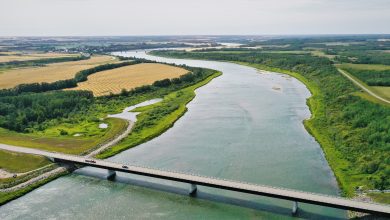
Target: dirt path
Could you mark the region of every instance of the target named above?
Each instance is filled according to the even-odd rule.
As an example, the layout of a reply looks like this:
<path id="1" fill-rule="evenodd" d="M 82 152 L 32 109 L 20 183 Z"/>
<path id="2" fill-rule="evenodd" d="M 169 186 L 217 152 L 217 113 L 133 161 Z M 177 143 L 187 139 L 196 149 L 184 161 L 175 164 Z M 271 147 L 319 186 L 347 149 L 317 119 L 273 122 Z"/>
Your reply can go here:
<path id="1" fill-rule="evenodd" d="M 337 68 L 338 71 L 347 78 L 351 81 L 356 85 L 369 94 L 374 97 L 386 103 L 390 104 L 390 101 L 384 98 L 383 98 L 370 90 L 363 85 L 359 82 L 357 81 L 346 72 L 344 70 Z"/>
<path id="2" fill-rule="evenodd" d="M 10 192 L 15 191 L 28 186 L 39 181 L 50 177 L 66 171 L 66 168 L 64 167 L 60 167 L 55 169 L 40 175 L 29 180 L 12 187 L 4 189 L 0 189 L 0 192 Z"/>
<path id="3" fill-rule="evenodd" d="M 47 165 L 43 167 L 41 167 L 37 169 L 22 173 L 12 173 L 2 169 L 0 169 L 0 179 L 10 178 L 11 177 L 15 174 L 18 176 L 26 175 L 36 171 L 38 171 L 50 166 L 52 165 L 50 164 L 48 165 Z"/>
<path id="4" fill-rule="evenodd" d="M 86 155 L 86 157 L 93 157 L 97 155 L 106 149 L 116 144 L 122 140 L 124 138 L 129 135 L 133 127 L 134 123 L 133 121 L 127 120 L 128 122 L 128 126 L 124 132 L 112 140 L 106 143 L 97 149 Z"/>

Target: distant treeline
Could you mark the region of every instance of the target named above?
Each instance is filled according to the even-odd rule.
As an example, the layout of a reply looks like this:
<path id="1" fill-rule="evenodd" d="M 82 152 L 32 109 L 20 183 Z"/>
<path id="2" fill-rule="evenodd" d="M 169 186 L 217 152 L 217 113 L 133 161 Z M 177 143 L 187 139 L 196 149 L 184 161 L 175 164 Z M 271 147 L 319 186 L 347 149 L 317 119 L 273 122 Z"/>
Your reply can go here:
<path id="1" fill-rule="evenodd" d="M 91 58 L 88 56 L 70 56 L 66 57 L 46 58 L 34 60 L 14 61 L 4 62 L 0 62 L 0 67 L 3 68 L 7 68 L 11 67 L 13 68 L 17 67 L 36 66 L 40 66 L 52 63 L 64 62 L 75 61 L 85 60 Z"/>
<path id="2" fill-rule="evenodd" d="M 98 53 L 107 53 L 119 51 L 140 50 L 152 49 L 159 48 L 172 48 L 185 47 L 189 47 L 190 45 L 183 43 L 157 43 L 153 44 L 149 43 L 137 43 L 135 44 L 120 44 L 100 45 L 98 46 L 84 45 L 80 47 L 74 48 L 69 48 L 68 51 L 73 52 L 77 52 Z"/>

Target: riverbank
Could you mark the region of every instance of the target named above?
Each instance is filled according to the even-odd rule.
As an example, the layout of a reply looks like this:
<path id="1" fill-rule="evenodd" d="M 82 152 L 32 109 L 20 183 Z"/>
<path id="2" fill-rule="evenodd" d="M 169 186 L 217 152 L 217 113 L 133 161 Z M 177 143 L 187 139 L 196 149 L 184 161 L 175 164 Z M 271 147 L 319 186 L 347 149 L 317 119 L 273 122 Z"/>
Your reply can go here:
<path id="1" fill-rule="evenodd" d="M 350 195 L 354 193 L 344 186 L 348 185 L 338 165 L 342 162 L 338 156 L 327 136 L 323 135 L 316 127 L 314 123 L 314 119 L 320 115 L 324 114 L 323 108 L 324 104 L 322 100 L 323 100 L 323 95 L 319 87 L 315 84 L 306 79 L 305 77 L 298 73 L 278 68 L 270 67 L 264 65 L 241 62 L 233 62 L 243 65 L 249 66 L 261 70 L 276 72 L 286 74 L 291 76 L 297 79 L 305 85 L 311 93 L 311 96 L 307 100 L 307 104 L 309 108 L 311 113 L 311 117 L 303 121 L 303 123 L 306 129 L 319 143 L 323 150 L 326 158 L 340 186 L 342 191 L 344 191 L 345 195 Z"/>

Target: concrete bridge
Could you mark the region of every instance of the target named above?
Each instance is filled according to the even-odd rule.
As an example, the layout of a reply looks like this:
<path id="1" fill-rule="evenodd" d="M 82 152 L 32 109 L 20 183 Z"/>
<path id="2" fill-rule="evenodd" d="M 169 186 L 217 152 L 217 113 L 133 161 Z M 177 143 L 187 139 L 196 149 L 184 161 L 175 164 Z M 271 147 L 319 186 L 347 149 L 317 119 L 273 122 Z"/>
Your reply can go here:
<path id="1" fill-rule="evenodd" d="M 195 195 L 197 190 L 197 185 L 222 189 L 244 193 L 264 196 L 292 201 L 293 203 L 292 210 L 292 214 L 298 213 L 298 202 L 323 206 L 367 213 L 390 217 L 390 206 L 388 205 L 356 201 L 345 198 L 301 191 L 275 187 L 228 180 L 190 174 L 178 173 L 178 172 L 162 170 L 125 164 L 121 164 L 107 161 L 72 155 L 48 152 L 34 149 L 10 146 L 0 144 L 0 149 L 23 153 L 39 155 L 47 157 L 55 162 L 76 164 L 100 168 L 108 170 L 107 179 L 114 179 L 117 172 L 121 172 L 134 174 L 173 181 L 181 182 L 190 184 L 189 195 Z"/>

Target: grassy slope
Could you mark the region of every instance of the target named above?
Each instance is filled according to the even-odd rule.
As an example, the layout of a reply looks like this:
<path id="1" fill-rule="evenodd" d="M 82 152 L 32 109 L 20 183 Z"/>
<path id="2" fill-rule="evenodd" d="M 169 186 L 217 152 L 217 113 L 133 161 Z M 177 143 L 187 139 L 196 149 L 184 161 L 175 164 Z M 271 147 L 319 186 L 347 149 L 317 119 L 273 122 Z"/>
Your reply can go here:
<path id="1" fill-rule="evenodd" d="M 217 72 L 200 82 L 196 84 L 171 93 L 165 96 L 162 102 L 152 105 L 136 109 L 137 112 L 142 112 L 137 117 L 137 121 L 133 130 L 130 135 L 117 145 L 110 148 L 96 157 L 100 158 L 106 158 L 114 155 L 120 152 L 145 142 L 153 138 L 158 136 L 168 129 L 187 111 L 186 104 L 192 100 L 195 96 L 195 90 L 211 81 L 214 78 L 222 74 Z M 153 114 L 153 112 L 160 111 L 168 111 L 173 106 L 178 106 L 174 110 L 164 115 Z M 154 119 L 149 119 L 152 114 Z"/>
<path id="2" fill-rule="evenodd" d="M 10 131 L 5 129 L 0 129 L 0 142 L 6 144 L 40 149 L 49 151 L 53 151 L 71 154 L 81 154 L 89 150 L 99 144 L 111 139 L 127 127 L 127 122 L 124 120 L 112 118 L 107 118 L 102 122 L 109 123 L 109 129 L 103 130 L 98 128 L 98 123 L 93 127 L 93 131 L 90 131 L 95 135 L 87 137 L 66 137 L 56 136 L 48 137 L 43 134 L 23 134 L 15 132 Z M 56 127 L 56 130 L 62 129 L 73 134 L 72 129 L 76 131 L 79 130 L 77 126 L 68 129 L 62 125 L 62 127 Z"/>
<path id="3" fill-rule="evenodd" d="M 372 86 L 371 89 L 373 91 L 377 94 L 384 98 L 387 98 L 385 99 L 390 100 L 390 87 L 376 86 Z"/>
<path id="4" fill-rule="evenodd" d="M 0 168 L 12 173 L 19 173 L 26 172 L 37 169 L 41 167 L 49 164 L 49 162 L 46 158 L 38 156 L 25 154 L 16 153 L 0 150 Z"/>

